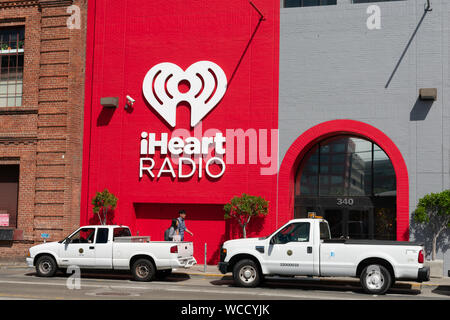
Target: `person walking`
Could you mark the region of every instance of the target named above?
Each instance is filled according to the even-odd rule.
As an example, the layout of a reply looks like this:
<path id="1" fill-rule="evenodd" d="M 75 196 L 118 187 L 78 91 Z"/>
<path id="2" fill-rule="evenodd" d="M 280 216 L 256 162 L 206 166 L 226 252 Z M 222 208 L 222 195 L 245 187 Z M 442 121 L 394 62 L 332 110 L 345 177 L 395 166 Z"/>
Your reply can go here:
<path id="1" fill-rule="evenodd" d="M 172 222 L 170 227 L 165 231 L 164 238 L 165 241 L 173 241 L 174 237 L 174 236 L 179 235 L 179 230 L 178 226 L 179 224 L 178 219 L 172 219 Z"/>
<path id="2" fill-rule="evenodd" d="M 191 236 L 195 235 L 189 230 L 188 230 L 185 224 L 186 213 L 185 210 L 180 210 L 179 213 L 178 222 L 178 226 L 179 234 L 181 238 L 181 241 L 184 241 L 184 233 L 186 232 L 190 234 Z"/>

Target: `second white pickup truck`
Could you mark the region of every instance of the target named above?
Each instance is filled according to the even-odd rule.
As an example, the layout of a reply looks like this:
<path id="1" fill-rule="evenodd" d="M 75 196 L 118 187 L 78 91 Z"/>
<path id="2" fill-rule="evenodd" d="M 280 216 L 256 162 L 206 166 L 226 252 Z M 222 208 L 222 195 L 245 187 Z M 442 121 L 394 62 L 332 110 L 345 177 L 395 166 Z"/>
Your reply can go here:
<path id="1" fill-rule="evenodd" d="M 170 274 L 173 268 L 188 268 L 197 263 L 193 255 L 193 242 L 150 241 L 149 237 L 132 237 L 129 228 L 125 226 L 109 225 L 93 225 L 80 228 L 59 242 L 50 242 L 34 246 L 29 249 L 29 254 L 26 260 L 28 265 L 36 268 L 37 276 L 48 277 L 55 275 L 57 269 L 63 269 L 72 266 L 77 266 L 82 269 L 130 270 L 135 280 L 140 281 L 152 281 L 157 275 L 164 276 Z"/>
<path id="2" fill-rule="evenodd" d="M 345 277 L 359 277 L 363 289 L 369 294 L 384 294 L 396 280 L 428 281 L 430 274 L 429 268 L 424 266 L 423 246 L 412 242 L 371 240 L 331 239 L 327 220 L 317 219 L 293 219 L 268 237 L 231 240 L 224 243 L 221 249 L 220 260 L 218 267 L 222 273 L 232 272 L 235 283 L 240 286 L 249 287 L 256 287 L 266 275 Z"/>

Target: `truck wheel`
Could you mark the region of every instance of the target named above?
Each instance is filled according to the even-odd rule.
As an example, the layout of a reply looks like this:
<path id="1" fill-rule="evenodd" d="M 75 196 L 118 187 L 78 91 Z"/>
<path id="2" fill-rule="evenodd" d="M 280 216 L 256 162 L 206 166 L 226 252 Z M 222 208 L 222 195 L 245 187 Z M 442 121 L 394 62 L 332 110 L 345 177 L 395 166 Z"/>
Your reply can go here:
<path id="1" fill-rule="evenodd" d="M 137 261 L 133 263 L 132 269 L 131 271 L 133 276 L 136 281 L 141 281 L 146 282 L 151 281 L 155 278 L 156 270 L 153 264 L 150 260 L 146 259 L 138 259 Z"/>
<path id="2" fill-rule="evenodd" d="M 240 261 L 234 266 L 233 270 L 233 274 L 234 282 L 238 285 L 244 287 L 254 287 L 258 286 L 262 278 L 259 269 L 258 265 L 253 261 L 249 259 L 245 259 Z"/>
<path id="3" fill-rule="evenodd" d="M 391 275 L 387 269 L 384 266 L 375 264 L 365 267 L 361 274 L 360 279 L 361 284 L 365 292 L 371 294 L 383 294 L 390 288 L 392 279 Z"/>
<path id="4" fill-rule="evenodd" d="M 36 266 L 36 272 L 39 277 L 53 277 L 55 274 L 57 270 L 57 266 L 55 261 L 51 256 L 47 255 L 42 255 L 44 256 L 40 256 L 36 262 L 35 268 Z"/>

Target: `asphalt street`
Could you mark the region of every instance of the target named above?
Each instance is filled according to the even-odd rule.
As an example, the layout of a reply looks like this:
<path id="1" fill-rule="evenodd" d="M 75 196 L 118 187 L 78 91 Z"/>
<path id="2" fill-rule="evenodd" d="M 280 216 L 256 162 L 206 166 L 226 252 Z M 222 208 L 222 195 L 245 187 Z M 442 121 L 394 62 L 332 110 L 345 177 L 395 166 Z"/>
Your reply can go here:
<path id="1" fill-rule="evenodd" d="M 54 278 L 41 278 L 36 276 L 33 268 L 17 267 L 0 267 L 0 299 L 7 300 L 15 299 L 76 300 L 133 299 L 156 300 L 323 300 L 413 300 L 442 300 L 450 300 L 450 291 L 448 286 L 443 287 L 413 286 L 398 281 L 387 294 L 378 296 L 365 294 L 362 290 L 357 279 L 353 281 L 324 281 L 314 278 L 273 278 L 266 280 L 262 286 L 257 288 L 242 288 L 234 286 L 230 275 L 192 274 L 177 272 L 164 279 L 146 283 L 133 281 L 130 275 L 126 273 L 81 272 L 81 277 L 79 281 L 72 275 L 59 272 Z"/>

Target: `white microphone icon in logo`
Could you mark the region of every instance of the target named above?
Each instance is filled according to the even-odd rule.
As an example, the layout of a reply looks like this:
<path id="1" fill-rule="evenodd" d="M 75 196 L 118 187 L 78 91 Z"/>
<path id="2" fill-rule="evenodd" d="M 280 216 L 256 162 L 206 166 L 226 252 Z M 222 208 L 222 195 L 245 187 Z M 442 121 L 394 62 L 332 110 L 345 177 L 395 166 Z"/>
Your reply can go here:
<path id="1" fill-rule="evenodd" d="M 143 92 L 146 99 L 155 110 L 167 121 L 170 126 L 175 127 L 176 123 L 176 110 L 177 106 L 180 102 L 185 101 L 189 103 L 191 107 L 191 126 L 193 127 L 205 117 L 220 101 L 226 92 L 227 84 L 227 79 L 223 70 L 215 63 L 208 61 L 200 61 L 193 64 L 184 71 L 178 66 L 172 63 L 161 63 L 156 65 L 149 70 L 146 75 L 143 82 Z M 188 81 L 190 87 L 187 92 L 180 92 L 179 87 L 179 83 Z"/>

